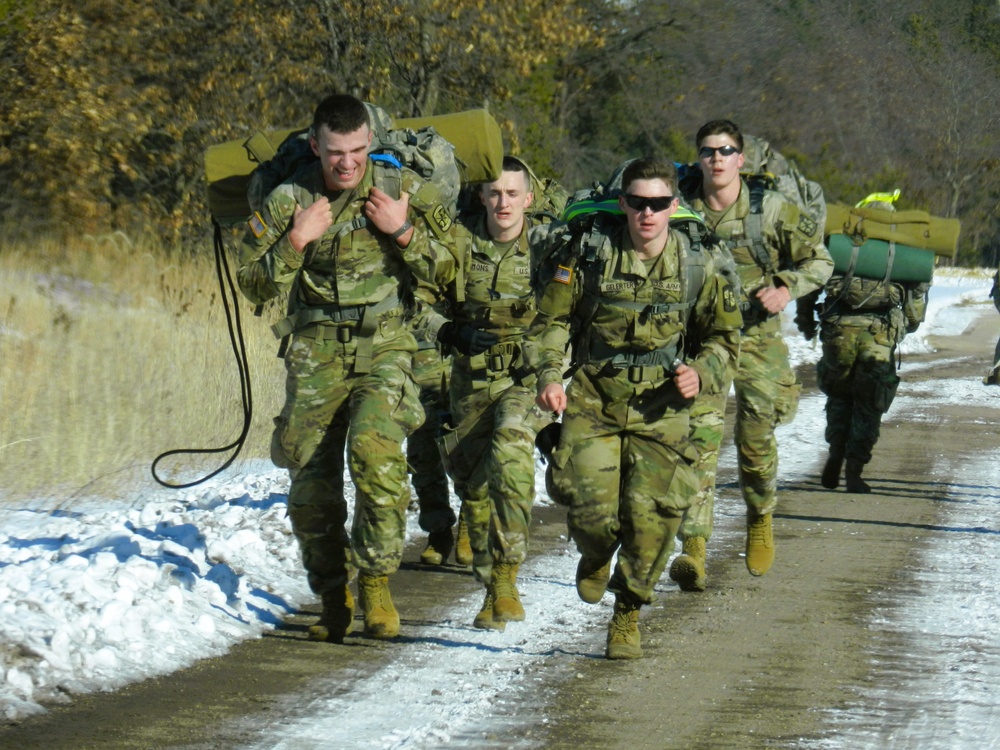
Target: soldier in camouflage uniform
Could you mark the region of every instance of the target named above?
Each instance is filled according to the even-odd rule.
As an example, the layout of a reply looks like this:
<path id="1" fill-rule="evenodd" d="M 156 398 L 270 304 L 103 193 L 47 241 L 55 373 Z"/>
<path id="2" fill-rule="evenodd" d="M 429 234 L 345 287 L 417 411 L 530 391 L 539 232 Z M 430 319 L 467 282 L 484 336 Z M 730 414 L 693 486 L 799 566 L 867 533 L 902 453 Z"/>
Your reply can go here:
<path id="1" fill-rule="evenodd" d="M 771 517 L 777 503 L 777 447 L 774 428 L 794 418 L 801 386 L 789 362 L 788 349 L 782 337 L 780 313 L 790 301 L 821 287 L 831 274 L 834 265 L 822 242 L 822 228 L 809 216 L 779 193 L 765 190 L 755 197 L 739 173 L 744 162 L 742 134 L 734 122 L 718 120 L 704 124 L 696 136 L 701 173 L 700 190 L 685 195 L 694 209 L 702 213 L 708 225 L 730 250 L 740 277 L 744 323 L 740 355 L 734 381 L 736 396 L 735 442 L 737 447 L 740 483 L 747 510 L 746 567 L 752 575 L 764 575 L 775 559 Z M 671 567 L 672 577 L 686 590 L 704 589 L 705 544 L 711 531 L 712 491 L 700 493 L 698 504 L 682 528 L 683 552 Z M 709 425 L 708 443 L 719 444 L 725 396 L 724 391 L 714 394 L 718 408 L 714 425 Z M 714 486 L 715 459 L 711 459 L 711 482 Z"/>
<path id="2" fill-rule="evenodd" d="M 689 409 L 699 390 L 717 388 L 738 352 L 741 319 L 733 278 L 716 263 L 716 254 L 699 252 L 684 233 L 671 230 L 669 220 L 678 210 L 676 169 L 670 161 L 644 157 L 626 166 L 619 202 L 625 221 L 608 230 L 599 259 L 589 263 L 572 256 L 557 267 L 544 292 L 531 341 L 538 355 L 538 404 L 548 411 L 564 413 L 560 442 L 551 459 L 550 491 L 569 507 L 568 527 L 581 555 L 576 577 L 578 593 L 585 602 L 598 603 L 607 588 L 615 593 L 614 613 L 609 624 L 606 655 L 610 659 L 638 658 L 642 654 L 638 624 L 639 608 L 654 599 L 654 588 L 667 563 L 684 511 L 698 487 L 692 466 L 698 455 L 689 438 Z M 563 388 L 564 355 L 571 340 L 577 368 L 567 393 Z M 611 562 L 617 550 L 617 563 L 611 576 Z"/>
<path id="3" fill-rule="evenodd" d="M 406 454 L 419 510 L 418 521 L 421 529 L 428 533 L 428 543 L 420 558 L 422 564 L 439 566 L 447 561 L 455 544 L 452 528 L 457 519 L 450 503 L 450 491 L 447 477 L 436 442 L 441 426 L 441 414 L 446 409 L 447 389 L 447 370 L 450 366 L 450 358 L 443 357 L 438 344 L 420 337 L 417 342 L 418 349 L 413 359 L 413 378 L 420 392 L 420 400 L 425 413 L 425 422 L 407 439 Z"/>
<path id="4" fill-rule="evenodd" d="M 861 476 L 880 434 L 880 421 L 893 402 L 900 381 L 894 362 L 897 347 L 907 333 L 914 333 L 924 318 L 929 283 L 896 282 L 863 278 L 836 272 L 824 287 L 825 298 L 819 313 L 822 356 L 817 366 L 818 386 L 827 397 L 826 407 L 827 423 L 825 437 L 831 449 L 820 480 L 824 487 L 834 489 L 839 485 L 841 470 L 845 470 L 845 484 L 848 492 L 869 493 L 871 489 Z M 809 305 L 819 296 L 815 294 L 803 299 L 795 321 L 807 338 L 815 337 L 815 319 Z M 891 211 L 895 209 L 890 201 L 868 201 L 857 205 Z"/>
<path id="5" fill-rule="evenodd" d="M 270 193 L 263 209 L 252 216 L 242 244 L 238 279 L 245 296 L 258 304 L 288 291 L 290 316 L 276 327 L 292 336 L 286 355 L 286 401 L 272 434 L 272 461 L 290 471 L 289 514 L 312 589 L 323 598 L 323 614 L 310 631 L 311 638 L 340 642 L 351 629 L 355 602 L 348 584 L 355 568 L 358 572 L 358 591 L 367 635 L 387 639 L 399 634 L 399 617 L 391 600 L 387 577 L 397 569 L 403 552 L 409 489 L 402 443 L 424 419 L 411 371 L 416 342 L 404 319 L 413 278 L 428 278 L 431 253 L 448 251 L 432 238 L 449 230 L 445 211 L 429 211 L 410 222 L 411 202 L 420 205 L 424 183 L 413 171 L 401 170 L 402 196 L 392 196 L 376 186 L 378 168 L 367 154 L 372 136 L 365 105 L 353 97 L 333 94 L 317 105 L 309 142 L 318 158 Z M 348 538 L 343 480 L 346 445 L 350 475 L 356 489 L 353 527 Z"/>
<path id="6" fill-rule="evenodd" d="M 507 622 L 524 620 L 525 614 L 516 585 L 519 567 L 526 557 L 532 505 L 534 501 L 534 442 L 537 431 L 552 420 L 534 404 L 534 374 L 525 361 L 522 340 L 535 316 L 536 300 L 533 272 L 537 262 L 525 214 L 533 199 L 526 167 L 514 157 L 505 157 L 500 179 L 483 185 L 480 193 L 486 213 L 473 213 L 454 226 L 452 239 L 458 260 L 446 294 L 451 320 L 432 314 L 423 318 L 421 325 L 454 351 L 450 390 L 452 429 L 441 438 L 441 450 L 460 499 L 471 542 L 474 575 L 487 586 L 484 602 L 473 623 L 476 628 L 503 630 Z"/>

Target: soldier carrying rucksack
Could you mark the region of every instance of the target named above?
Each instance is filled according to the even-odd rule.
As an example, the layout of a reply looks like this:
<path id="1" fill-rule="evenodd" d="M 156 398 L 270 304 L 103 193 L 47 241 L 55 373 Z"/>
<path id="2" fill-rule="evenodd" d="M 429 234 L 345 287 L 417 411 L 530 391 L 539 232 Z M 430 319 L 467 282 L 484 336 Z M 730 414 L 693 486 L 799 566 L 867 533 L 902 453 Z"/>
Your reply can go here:
<path id="1" fill-rule="evenodd" d="M 646 158 L 629 163 L 621 177 L 621 192 L 610 196 L 622 217 L 613 221 L 609 211 L 602 212 L 598 231 L 570 232 L 572 251 L 553 264 L 528 342 L 537 353 L 538 403 L 545 411 L 563 413 L 561 435 L 551 458 L 547 485 L 555 500 L 569 506 L 568 527 L 581 555 L 576 576 L 578 594 L 585 602 L 598 603 L 607 588 L 615 593 L 614 611 L 608 628 L 606 657 L 613 659 L 639 658 L 642 654 L 638 624 L 639 607 L 653 601 L 655 586 L 669 556 L 682 513 L 697 487 L 691 464 L 697 456 L 688 439 L 688 409 L 701 388 L 715 386 L 737 354 L 741 323 L 734 280 L 711 252 L 701 254 L 687 235 L 671 226 L 671 217 L 679 211 L 676 169 L 670 161 Z M 563 388 L 566 352 L 572 341 L 575 368 L 568 393 Z M 701 264 L 702 274 L 687 274 L 688 266 Z M 696 278 L 696 287 L 688 290 L 686 280 Z"/>
<path id="2" fill-rule="evenodd" d="M 258 305 L 286 291 L 289 295 L 289 315 L 283 323 L 292 339 L 286 354 L 286 400 L 272 436 L 272 461 L 290 471 L 289 514 L 312 589 L 322 597 L 323 613 L 309 637 L 341 643 L 353 624 L 354 599 L 348 584 L 356 569 L 366 634 L 380 639 L 397 636 L 401 623 L 389 593 L 388 578 L 399 566 L 404 544 L 409 488 L 402 442 L 424 419 L 411 374 L 411 359 L 417 345 L 405 319 L 415 285 L 433 285 L 429 270 L 434 258 L 449 254 L 434 237 L 451 222 L 446 210 L 429 201 L 417 208 L 411 195 L 435 193 L 417 173 L 399 165 L 391 167 L 400 191 L 376 182 L 374 162 L 368 153 L 374 130 L 364 103 L 348 95 L 331 95 L 317 105 L 308 141 L 316 160 L 309 161 L 268 194 L 263 206 L 250 217 L 241 247 L 238 277 L 241 290 Z M 348 515 L 343 486 L 345 446 L 355 491 L 354 521 L 350 537 L 344 526 Z"/>
<path id="3" fill-rule="evenodd" d="M 823 288 L 823 299 L 817 303 L 818 292 L 803 298 L 795 322 L 807 337 L 815 336 L 816 320 L 809 304 L 816 305 L 823 353 L 817 365 L 817 384 L 827 398 L 825 435 L 830 452 L 821 474 L 821 484 L 828 489 L 838 488 L 843 470 L 847 492 L 868 494 L 872 490 L 861 476 L 880 434 L 881 419 L 893 402 L 900 380 L 895 362 L 899 345 L 906 334 L 915 332 L 923 320 L 933 271 L 933 252 L 893 242 L 892 247 L 869 236 L 868 228 L 891 223 L 900 190 L 890 193 L 874 193 L 858 203 L 852 213 L 860 217 L 857 233 L 845 234 L 843 226 L 829 227 L 827 242 L 835 261 L 834 273 Z M 884 245 L 884 261 L 878 267 L 872 264 Z"/>
<path id="4" fill-rule="evenodd" d="M 788 349 L 782 337 L 780 313 L 789 302 L 822 286 L 834 267 L 822 242 L 822 224 L 808 211 L 776 190 L 762 188 L 741 175 L 746 161 L 744 136 L 737 125 L 729 120 L 712 120 L 701 127 L 696 136 L 699 178 L 690 185 L 682 184 L 686 197 L 732 254 L 742 286 L 743 324 L 739 362 L 734 377 L 737 410 L 735 432 L 740 483 L 747 514 L 746 567 L 752 575 L 765 575 L 775 559 L 771 518 L 777 503 L 777 447 L 775 427 L 794 418 L 801 386 L 789 362 Z M 724 383 L 722 388 L 699 399 L 703 414 L 694 417 L 706 420 L 695 432 L 704 460 L 698 501 L 686 516 L 681 531 L 684 553 L 673 562 L 669 574 L 684 590 L 699 591 L 705 588 L 706 543 L 712 531 L 715 465 L 722 436 L 724 407 L 730 384 Z"/>

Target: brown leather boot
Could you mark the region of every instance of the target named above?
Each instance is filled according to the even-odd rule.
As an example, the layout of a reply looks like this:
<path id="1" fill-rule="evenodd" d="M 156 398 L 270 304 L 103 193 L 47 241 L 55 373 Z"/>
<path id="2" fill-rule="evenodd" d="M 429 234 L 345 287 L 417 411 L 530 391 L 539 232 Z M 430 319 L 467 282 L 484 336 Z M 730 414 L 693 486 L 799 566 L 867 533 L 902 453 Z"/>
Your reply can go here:
<path id="1" fill-rule="evenodd" d="M 862 479 L 861 475 L 865 464 L 857 459 L 848 459 L 846 464 L 845 479 L 846 490 L 851 493 L 866 494 L 871 493 L 871 487 Z"/>

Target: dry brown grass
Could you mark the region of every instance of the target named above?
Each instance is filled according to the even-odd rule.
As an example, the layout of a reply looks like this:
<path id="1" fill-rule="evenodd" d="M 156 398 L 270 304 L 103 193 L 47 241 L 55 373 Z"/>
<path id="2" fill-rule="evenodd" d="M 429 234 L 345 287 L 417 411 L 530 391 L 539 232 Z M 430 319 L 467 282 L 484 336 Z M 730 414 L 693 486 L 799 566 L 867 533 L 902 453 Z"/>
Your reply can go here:
<path id="1" fill-rule="evenodd" d="M 51 244 L 0 247 L 0 501 L 45 497 L 61 504 L 74 497 L 158 488 L 148 471 L 155 456 L 171 448 L 217 448 L 235 440 L 243 425 L 239 380 L 211 254 L 196 258 L 169 253 L 149 243 L 135 245 L 121 234 L 80 241 L 76 248 Z M 280 410 L 285 375 L 267 321 L 252 317 L 250 303 L 238 296 L 250 366 L 254 405 L 254 421 L 241 460 L 266 457 L 272 417 Z M 159 475 L 175 483 L 191 481 L 218 467 L 228 457 L 226 453 L 164 460 L 158 467 Z"/>

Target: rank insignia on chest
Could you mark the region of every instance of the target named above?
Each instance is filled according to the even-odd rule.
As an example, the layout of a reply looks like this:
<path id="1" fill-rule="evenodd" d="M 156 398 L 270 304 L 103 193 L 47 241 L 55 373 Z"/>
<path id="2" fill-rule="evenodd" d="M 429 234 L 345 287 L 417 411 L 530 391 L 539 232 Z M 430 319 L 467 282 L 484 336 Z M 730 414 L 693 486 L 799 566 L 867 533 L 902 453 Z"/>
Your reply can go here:
<path id="1" fill-rule="evenodd" d="M 263 220 L 259 212 L 255 212 L 248 221 L 249 228 L 254 235 L 258 239 L 264 235 L 267 230 L 267 226 Z"/>
<path id="2" fill-rule="evenodd" d="M 569 285 L 572 279 L 572 269 L 561 265 L 556 268 L 553 278 L 553 281 L 564 284 Z"/>

